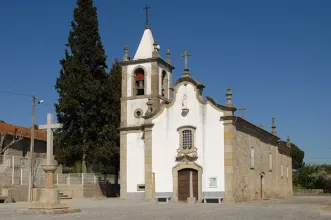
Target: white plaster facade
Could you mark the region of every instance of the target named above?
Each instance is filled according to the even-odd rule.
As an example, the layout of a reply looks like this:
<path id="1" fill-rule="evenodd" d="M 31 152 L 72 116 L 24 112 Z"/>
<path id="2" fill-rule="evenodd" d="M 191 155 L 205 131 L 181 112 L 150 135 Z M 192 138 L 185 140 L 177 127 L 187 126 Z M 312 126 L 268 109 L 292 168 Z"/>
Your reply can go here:
<path id="1" fill-rule="evenodd" d="M 155 173 L 155 189 L 156 195 L 166 192 L 172 193 L 173 186 L 172 175 L 172 168 L 178 164 L 175 160 L 180 143 L 180 137 L 177 129 L 183 126 L 192 126 L 196 128 L 194 136 L 194 145 L 197 149 L 198 158 L 195 162 L 203 168 L 202 181 L 202 192 L 224 192 L 224 138 L 223 125 L 219 119 L 223 116 L 223 112 L 216 108 L 209 102 L 205 104 L 199 102 L 197 98 L 197 90 L 193 84 L 183 82 L 177 86 L 175 96 L 173 102 L 164 107 L 160 114 L 151 120 L 154 125 L 152 135 L 153 157 L 153 173 Z M 185 94 L 187 97 L 187 105 L 189 112 L 186 116 L 182 116 L 183 100 Z M 215 188 L 209 188 L 209 177 L 217 177 L 219 185 Z"/>

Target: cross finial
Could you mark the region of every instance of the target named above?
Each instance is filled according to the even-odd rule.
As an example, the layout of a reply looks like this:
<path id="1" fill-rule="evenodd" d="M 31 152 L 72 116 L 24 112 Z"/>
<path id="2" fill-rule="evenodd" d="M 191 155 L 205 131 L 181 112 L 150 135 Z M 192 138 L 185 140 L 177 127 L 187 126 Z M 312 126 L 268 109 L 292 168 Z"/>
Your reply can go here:
<path id="1" fill-rule="evenodd" d="M 244 111 L 247 109 L 243 106 L 240 108 L 239 109 L 242 113 L 242 118 L 244 118 Z"/>
<path id="2" fill-rule="evenodd" d="M 147 7 L 143 8 L 146 12 L 146 21 L 145 28 L 147 29 L 151 28 L 149 27 L 148 18 L 148 9 L 152 8 L 151 7 L 147 5 L 145 6 Z"/>
<path id="3" fill-rule="evenodd" d="M 227 101 L 226 106 L 229 107 L 233 107 L 232 100 L 232 92 L 231 88 L 228 88 L 226 93 Z"/>
<path id="4" fill-rule="evenodd" d="M 287 146 L 290 147 L 291 147 L 291 143 L 289 135 L 287 138 Z"/>
<path id="5" fill-rule="evenodd" d="M 276 128 L 275 121 L 275 117 L 272 117 L 272 132 L 271 133 L 276 136 L 277 136 Z"/>
<path id="6" fill-rule="evenodd" d="M 123 57 L 123 61 L 127 61 L 131 59 L 130 58 L 128 54 L 129 49 L 127 45 L 126 44 L 124 48 L 125 54 Z"/>
<path id="7" fill-rule="evenodd" d="M 180 56 L 184 57 L 185 66 L 184 71 L 182 75 L 187 77 L 191 77 L 190 76 L 188 65 L 188 57 L 192 55 L 188 52 L 186 51 Z"/>
<path id="8" fill-rule="evenodd" d="M 170 49 L 167 49 L 166 56 L 167 57 L 166 61 L 169 65 L 170 63 L 171 65 L 170 54 L 171 56 Z"/>

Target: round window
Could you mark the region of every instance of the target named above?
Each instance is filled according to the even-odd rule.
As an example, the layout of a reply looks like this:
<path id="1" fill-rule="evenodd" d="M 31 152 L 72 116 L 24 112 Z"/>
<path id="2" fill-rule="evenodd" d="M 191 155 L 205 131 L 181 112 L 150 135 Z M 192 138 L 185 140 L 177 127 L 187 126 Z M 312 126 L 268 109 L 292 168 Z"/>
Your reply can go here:
<path id="1" fill-rule="evenodd" d="M 143 115 L 143 111 L 140 109 L 136 109 L 134 113 L 135 118 L 141 118 Z"/>

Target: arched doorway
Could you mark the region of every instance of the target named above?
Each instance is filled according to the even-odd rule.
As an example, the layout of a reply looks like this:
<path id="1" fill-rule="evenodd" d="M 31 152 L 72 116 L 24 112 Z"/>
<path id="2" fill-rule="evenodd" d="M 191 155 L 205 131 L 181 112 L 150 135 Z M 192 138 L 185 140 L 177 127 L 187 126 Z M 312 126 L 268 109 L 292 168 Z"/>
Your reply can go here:
<path id="1" fill-rule="evenodd" d="M 178 171 L 178 201 L 181 202 L 187 202 L 187 198 L 192 196 L 198 199 L 198 171 L 193 169 L 188 169 L 183 169 Z M 191 191 L 192 189 L 192 193 Z"/>
<path id="2" fill-rule="evenodd" d="M 261 179 L 260 184 L 260 192 L 261 198 L 263 201 L 263 192 L 264 178 L 265 174 L 263 171 L 260 175 Z"/>
<path id="3" fill-rule="evenodd" d="M 180 194 L 184 193 L 185 195 L 181 195 L 181 199 L 187 202 L 187 197 L 191 196 L 190 195 L 189 192 L 189 181 L 186 180 L 190 178 L 190 172 L 186 172 L 189 171 L 193 171 L 192 173 L 193 191 L 193 195 L 196 199 L 198 203 L 202 201 L 202 178 L 203 168 L 199 165 L 194 162 L 180 162 L 175 166 L 174 166 L 172 171 L 173 173 L 173 198 L 175 202 L 179 202 L 179 189 L 180 191 L 181 189 Z M 180 175 L 183 180 L 179 181 L 179 175 Z M 189 194 L 186 198 L 182 199 L 186 195 Z M 182 192 L 182 190 L 186 190 L 186 192 Z M 183 187 L 186 185 L 188 187 Z M 178 185 L 180 184 L 181 186 Z"/>

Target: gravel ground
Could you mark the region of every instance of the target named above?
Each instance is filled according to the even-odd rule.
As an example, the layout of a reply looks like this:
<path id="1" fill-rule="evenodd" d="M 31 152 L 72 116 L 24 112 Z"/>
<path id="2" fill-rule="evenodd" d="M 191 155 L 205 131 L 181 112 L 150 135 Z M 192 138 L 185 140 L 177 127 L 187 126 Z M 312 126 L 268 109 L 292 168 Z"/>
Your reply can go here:
<path id="1" fill-rule="evenodd" d="M 331 197 L 295 197 L 285 200 L 272 200 L 258 201 L 246 203 L 234 204 L 197 204 L 193 205 L 172 203 L 164 204 L 151 204 L 144 202 L 139 202 L 116 199 L 76 199 L 63 201 L 73 208 L 79 208 L 83 211 L 79 213 L 52 216 L 30 215 L 22 215 L 14 214 L 16 209 L 23 209 L 28 207 L 28 203 L 0 204 L 0 220 L 17 220 L 59 219 L 100 220 L 110 220 L 114 219 L 123 220 L 134 220 L 138 219 L 145 220 L 180 220 L 189 220 L 206 219 L 210 220 L 229 219 L 238 220 L 242 219 L 247 220 L 262 220 L 275 219 L 279 220 L 284 219 L 288 220 L 293 219 L 298 219 L 302 220 L 311 219 L 331 219 L 331 212 L 321 212 L 321 208 L 331 203 Z"/>

